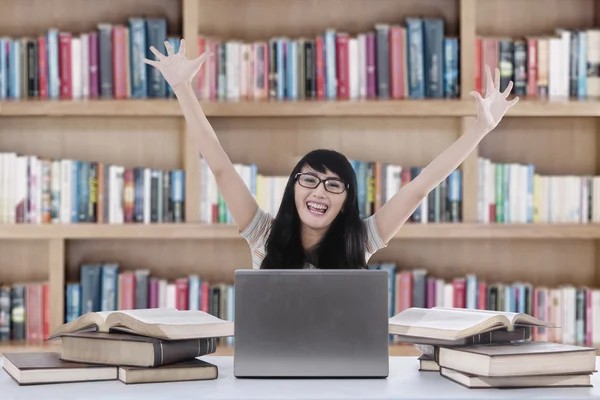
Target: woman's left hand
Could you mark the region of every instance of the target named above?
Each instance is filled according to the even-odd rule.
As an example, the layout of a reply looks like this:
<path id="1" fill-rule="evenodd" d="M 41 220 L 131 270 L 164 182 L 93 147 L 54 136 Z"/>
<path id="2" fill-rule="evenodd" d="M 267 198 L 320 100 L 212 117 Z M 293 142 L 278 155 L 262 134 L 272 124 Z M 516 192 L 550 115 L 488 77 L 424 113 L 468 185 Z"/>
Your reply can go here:
<path id="1" fill-rule="evenodd" d="M 519 96 L 510 101 L 506 100 L 511 92 L 514 83 L 510 81 L 503 93 L 499 92 L 500 82 L 500 73 L 498 68 L 495 69 L 495 78 L 492 80 L 490 68 L 486 64 L 485 68 L 486 78 L 485 99 L 476 91 L 469 92 L 476 99 L 477 115 L 477 119 L 476 124 L 480 126 L 485 131 L 482 133 L 486 134 L 495 128 L 501 120 L 508 109 L 515 105 L 519 100 Z"/>

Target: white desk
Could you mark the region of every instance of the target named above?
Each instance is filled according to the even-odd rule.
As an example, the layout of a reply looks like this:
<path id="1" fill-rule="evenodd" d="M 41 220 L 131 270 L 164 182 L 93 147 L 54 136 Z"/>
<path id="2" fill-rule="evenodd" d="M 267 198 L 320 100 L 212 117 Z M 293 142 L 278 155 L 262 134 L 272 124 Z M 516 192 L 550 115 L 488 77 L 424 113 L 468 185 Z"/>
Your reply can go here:
<path id="1" fill-rule="evenodd" d="M 594 374 L 592 380 L 594 388 L 509 389 L 468 389 L 448 380 L 435 372 L 418 372 L 416 357 L 390 357 L 390 376 L 386 379 L 310 379 L 238 379 L 233 376 L 233 358 L 222 356 L 205 356 L 200 358 L 219 366 L 219 378 L 211 381 L 199 381 L 126 385 L 118 381 L 70 383 L 30 386 L 19 386 L 2 369 L 0 373 L 0 400 L 36 399 L 41 400 L 57 399 L 61 400 L 100 399 L 137 399 L 141 400 L 160 399 L 280 399 L 290 398 L 315 399 L 369 399 L 472 398 L 503 398 L 511 400 L 529 398 L 600 398 L 600 374 Z"/>

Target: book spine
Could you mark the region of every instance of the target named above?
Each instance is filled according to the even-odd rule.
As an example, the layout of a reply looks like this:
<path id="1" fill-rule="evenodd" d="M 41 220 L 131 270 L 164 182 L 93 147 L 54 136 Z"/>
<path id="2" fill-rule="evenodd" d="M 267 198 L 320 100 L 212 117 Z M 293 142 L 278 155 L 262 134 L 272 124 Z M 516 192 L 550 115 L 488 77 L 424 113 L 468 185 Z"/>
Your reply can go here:
<path id="1" fill-rule="evenodd" d="M 118 276 L 119 266 L 116 264 L 102 264 L 101 279 L 101 311 L 113 311 L 117 310 L 118 302 Z"/>
<path id="2" fill-rule="evenodd" d="M 423 36 L 424 50 L 423 55 L 425 78 L 425 96 L 429 98 L 442 98 L 444 94 L 444 55 L 443 51 L 444 39 L 444 21 L 440 19 L 423 19 Z"/>
<path id="3" fill-rule="evenodd" d="M 148 308 L 148 294 L 149 274 L 149 270 L 136 270 L 135 273 L 135 309 L 144 309 Z"/>
<path id="4" fill-rule="evenodd" d="M 12 326 L 11 318 L 11 288 L 7 286 L 2 286 L 4 287 L 0 287 L 0 341 L 9 341 L 11 338 L 11 324 Z"/>
<path id="5" fill-rule="evenodd" d="M 24 285 L 13 285 L 11 293 L 11 314 L 12 340 L 17 341 L 26 340 L 26 330 L 25 325 L 26 321 L 25 310 L 26 310 L 25 306 L 26 290 Z"/>

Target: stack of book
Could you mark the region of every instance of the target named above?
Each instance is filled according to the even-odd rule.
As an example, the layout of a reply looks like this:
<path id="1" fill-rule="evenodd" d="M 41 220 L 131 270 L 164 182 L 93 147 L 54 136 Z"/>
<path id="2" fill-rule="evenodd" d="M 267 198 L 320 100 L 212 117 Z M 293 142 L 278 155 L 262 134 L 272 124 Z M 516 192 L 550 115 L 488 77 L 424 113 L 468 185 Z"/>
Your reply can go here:
<path id="1" fill-rule="evenodd" d="M 554 324 L 537 319 L 527 314 L 474 309 L 437 307 L 431 308 L 420 308 L 412 307 L 391 317 L 389 329 L 397 342 L 412 344 L 422 353 L 418 360 L 419 371 L 436 371 L 443 377 L 469 388 L 511 388 L 591 386 L 591 376 L 596 370 L 596 348 L 576 346 L 550 342 L 531 340 L 531 330 L 540 327 L 555 328 Z"/>
<path id="2" fill-rule="evenodd" d="M 234 322 L 223 320 L 200 310 L 179 310 L 172 308 L 157 308 L 87 313 L 61 326 L 52 332 L 48 340 L 61 340 L 60 352 L 4 353 L 3 368 L 19 385 L 83 381 L 118 380 L 125 383 L 171 382 L 176 381 L 217 379 L 219 367 L 198 358 L 215 352 L 218 338 L 234 335 Z"/>

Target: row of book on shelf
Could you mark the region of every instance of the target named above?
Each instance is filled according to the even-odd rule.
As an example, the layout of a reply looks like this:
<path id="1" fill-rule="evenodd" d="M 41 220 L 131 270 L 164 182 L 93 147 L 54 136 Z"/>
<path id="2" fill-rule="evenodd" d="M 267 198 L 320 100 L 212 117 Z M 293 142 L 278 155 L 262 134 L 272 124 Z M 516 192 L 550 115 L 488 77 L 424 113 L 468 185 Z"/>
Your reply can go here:
<path id="1" fill-rule="evenodd" d="M 419 166 L 410 167 L 381 162 L 350 159 L 350 162 L 356 174 L 356 180 L 359 211 L 362 219 L 372 215 L 395 194 L 417 176 L 424 169 Z M 436 222 L 462 222 L 462 170 L 456 169 L 430 192 L 422 201 L 408 221 L 421 223 Z M 260 174 L 255 164 L 233 164 L 261 208 L 272 215 L 276 216 L 289 176 L 267 176 Z M 208 167 L 205 158 L 200 158 L 200 220 L 204 223 L 233 223 L 232 217 L 217 186 L 214 175 Z"/>
<path id="2" fill-rule="evenodd" d="M 597 201 L 600 197 L 600 176 L 588 175 L 577 176 L 573 175 L 542 175 L 537 172 L 533 164 L 505 163 L 496 163 L 487 158 L 478 157 L 478 222 L 490 223 L 600 223 L 600 208 Z"/>
<path id="3" fill-rule="evenodd" d="M 534 329 L 530 336 L 536 340 L 581 345 L 600 344 L 600 290 L 566 284 L 555 287 L 537 286 L 520 282 L 511 283 L 487 282 L 473 274 L 448 280 L 429 275 L 426 269 L 400 269 L 395 262 L 369 263 L 369 269 L 383 269 L 388 271 L 388 311 L 390 318 L 408 308 L 453 307 L 463 309 L 501 311 L 526 314 L 555 324 L 558 328 L 550 329 L 539 327 Z M 207 281 L 197 274 L 170 280 L 153 276 L 145 269 L 124 269 L 117 263 L 81 264 L 79 280 L 67 282 L 65 289 L 65 322 L 70 322 L 89 312 L 137 309 L 173 308 L 181 310 L 199 310 L 224 320 L 234 321 L 235 290 L 231 283 Z M 38 340 L 48 338 L 49 331 L 48 294 L 47 283 L 3 285 L 0 291 L 0 340 Z M 233 344 L 233 338 L 228 338 L 227 344 Z"/>
<path id="4" fill-rule="evenodd" d="M 475 89 L 481 92 L 485 87 L 485 75 L 483 66 L 488 65 L 491 69 L 498 68 L 500 72 L 500 90 L 504 91 L 511 80 L 514 84 L 512 92 L 517 95 L 532 98 L 592 98 L 600 96 L 600 76 L 597 71 L 600 60 L 597 55 L 600 50 L 600 28 L 576 29 L 558 28 L 545 34 L 517 38 L 480 36 L 476 38 L 476 50 Z"/>
<path id="5" fill-rule="evenodd" d="M 542 285 L 536 285 L 526 282 L 494 282 L 483 279 L 471 273 L 448 280 L 431 275 L 425 268 L 408 269 L 400 267 L 394 262 L 370 264 L 369 268 L 385 269 L 388 273 L 389 313 L 391 317 L 411 307 L 427 308 L 440 307 L 454 307 L 463 309 L 496 311 L 527 314 L 544 321 L 554 323 L 557 328 L 549 329 L 542 327 L 535 328 L 531 333 L 533 340 L 548 341 L 577 345 L 596 345 L 600 343 L 600 289 L 566 283 L 553 287 Z"/>
<path id="6" fill-rule="evenodd" d="M 65 322 L 70 322 L 89 312 L 141 309 L 172 308 L 180 310 L 200 310 L 225 320 L 234 321 L 234 294 L 233 285 L 225 282 L 209 282 L 196 274 L 171 280 L 154 276 L 146 269 L 132 269 L 124 270 L 118 262 L 105 263 L 82 264 L 79 269 L 79 280 L 67 281 L 64 294 L 65 314 Z M 33 282 L 26 284 L 7 284 L 0 287 L 0 341 L 13 340 L 36 341 L 49 338 L 49 288 L 47 282 Z M 226 344 L 233 344 L 233 338 L 227 338 Z"/>
<path id="7" fill-rule="evenodd" d="M 200 71 L 196 86 L 198 97 L 207 100 L 271 99 L 282 100 L 313 99 L 350 99 L 459 98 L 459 39 L 446 35 L 444 19 L 411 17 L 393 24 L 378 23 L 370 30 L 353 35 L 330 27 L 316 36 L 288 37 L 284 35 L 249 41 L 219 38 L 208 33 L 200 33 L 197 42 L 187 46 L 198 46 L 199 53 L 210 52 L 214 54 Z M 0 99 L 40 98 L 45 99 L 110 98 L 156 98 L 173 97 L 173 92 L 158 70 L 144 63 L 143 58 L 156 59 L 148 47 L 153 46 L 166 55 L 164 42 L 168 40 L 177 52 L 181 38 L 167 34 L 167 19 L 132 16 L 121 23 L 99 22 L 95 31 L 73 32 L 54 27 L 37 36 L 23 37 L 0 37 Z"/>
<path id="8" fill-rule="evenodd" d="M 184 223 L 185 195 L 185 174 L 183 170 L 164 170 L 146 167 L 129 167 L 96 161 L 69 159 L 55 159 L 12 152 L 0 152 L 0 223 L 18 223 L 43 224 L 58 223 L 108 223 L 112 224 L 133 223 Z"/>
<path id="9" fill-rule="evenodd" d="M 199 33 L 199 54 L 209 51 L 215 55 L 206 61 L 206 67 L 198 73 L 198 94 L 201 99 L 220 100 L 256 99 L 288 100 L 309 99 L 388 99 L 457 98 L 459 94 L 459 40 L 445 34 L 445 20 L 438 18 L 408 17 L 404 22 L 375 24 L 372 29 L 352 35 L 342 30 L 330 28 L 315 36 L 288 37 L 284 34 L 263 40 L 247 41 L 220 38 L 207 33 Z"/>
<path id="10" fill-rule="evenodd" d="M 280 100 L 317 99 L 382 99 L 459 98 L 459 39 L 446 34 L 444 19 L 409 17 L 402 23 L 378 23 L 371 30 L 352 35 L 342 30 L 330 28 L 315 36 L 288 37 L 283 35 L 250 41 L 219 38 L 209 33 L 200 33 L 197 42 L 187 46 L 197 46 L 200 53 L 213 52 L 199 72 L 196 88 L 198 97 L 205 100 L 271 99 Z M 166 18 L 151 18 L 132 16 L 122 23 L 98 23 L 97 29 L 84 32 L 69 32 L 53 27 L 37 36 L 25 37 L 0 36 L 0 100 L 30 98 L 53 99 L 92 98 L 158 98 L 173 97 L 173 92 L 158 70 L 142 61 L 143 57 L 155 59 L 148 47 L 153 46 L 165 54 L 164 42 L 168 40 L 177 52 L 181 38 L 168 35 Z M 595 72 L 598 62 L 595 55 L 600 44 L 600 28 L 576 29 L 559 28 L 544 35 L 513 38 L 500 38 L 481 35 L 476 38 L 475 59 L 475 89 L 481 93 L 485 88 L 484 65 L 499 69 L 501 91 L 513 80 L 513 94 L 530 97 L 593 97 L 600 94 L 600 77 Z"/>
<path id="11" fill-rule="evenodd" d="M 180 38 L 166 35 L 168 31 L 166 18 L 152 18 L 133 16 L 122 23 L 99 22 L 96 29 L 83 32 L 72 32 L 53 27 L 36 35 L 18 37 L 0 36 L 0 100 L 32 98 L 46 99 L 111 98 L 117 99 L 134 98 L 162 98 L 173 97 L 172 90 L 158 70 L 143 62 L 143 58 L 156 59 L 149 47 L 154 46 L 166 54 L 164 42 L 168 40 L 174 46 L 179 47 Z"/>

